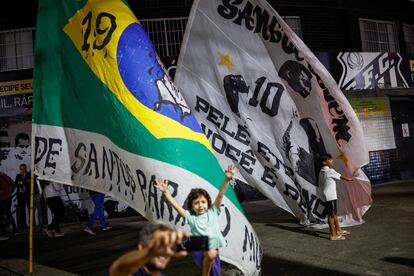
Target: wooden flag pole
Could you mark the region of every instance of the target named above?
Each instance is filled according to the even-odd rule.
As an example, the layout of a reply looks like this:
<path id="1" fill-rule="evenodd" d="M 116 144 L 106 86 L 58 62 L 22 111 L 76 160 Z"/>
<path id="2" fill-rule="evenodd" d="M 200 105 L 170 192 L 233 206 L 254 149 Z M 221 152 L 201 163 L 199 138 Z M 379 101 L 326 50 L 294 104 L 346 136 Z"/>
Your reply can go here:
<path id="1" fill-rule="evenodd" d="M 31 172 L 30 191 L 30 199 L 29 220 L 29 265 L 28 272 L 31 276 L 33 273 L 33 238 L 34 212 L 33 208 L 34 202 L 34 165 L 35 149 L 33 120 L 33 116 L 32 118 L 32 122 L 31 141 L 31 164 L 30 168 Z M 40 214 L 40 207 L 39 209 L 38 208 Z"/>
<path id="2" fill-rule="evenodd" d="M 29 222 L 29 274 L 33 274 L 33 237 L 34 213 L 33 209 L 34 201 L 34 175 L 35 174 L 31 173 L 30 196 L 30 203 Z"/>

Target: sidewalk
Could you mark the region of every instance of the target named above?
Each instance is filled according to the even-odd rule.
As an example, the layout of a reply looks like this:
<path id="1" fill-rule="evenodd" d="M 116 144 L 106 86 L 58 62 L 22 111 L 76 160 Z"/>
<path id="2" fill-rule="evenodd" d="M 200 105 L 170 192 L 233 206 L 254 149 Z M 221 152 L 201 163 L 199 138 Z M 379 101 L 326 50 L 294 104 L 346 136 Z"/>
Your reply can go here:
<path id="1" fill-rule="evenodd" d="M 295 219 L 283 211 L 272 207 L 269 201 L 256 202 L 252 204 L 248 204 L 245 209 L 262 243 L 264 254 L 262 265 L 264 275 L 351 275 L 414 275 L 414 239 L 412 235 L 414 230 L 414 183 L 394 183 L 390 185 L 382 185 L 373 187 L 373 204 L 364 217 L 365 224 L 347 228 L 352 234 L 344 241 L 328 241 L 328 229 L 318 230 L 310 229 L 297 224 Z"/>
<path id="2" fill-rule="evenodd" d="M 294 217 L 275 206 L 269 200 L 244 203 L 244 208 L 261 241 L 263 252 L 262 270 L 264 275 L 414 275 L 414 239 L 412 235 L 414 230 L 414 183 L 399 183 L 373 186 L 373 204 L 364 217 L 366 222 L 361 225 L 347 228 L 352 234 L 344 241 L 329 241 L 328 236 L 328 229 L 316 230 L 300 226 Z M 79 275 L 106 275 L 110 264 L 120 255 L 136 246 L 138 229 L 147 223 L 134 216 L 130 218 L 116 219 L 110 221 L 114 228 L 107 232 L 99 232 L 94 236 L 87 235 L 82 229 L 82 225 L 70 224 L 62 226 L 67 236 L 52 240 L 42 233 L 35 232 L 34 257 L 34 275 L 66 275 L 62 271 Z M 23 275 L 27 269 L 25 265 L 28 254 L 27 244 L 28 238 L 27 234 L 0 241 L 0 275 Z M 200 275 L 200 271 L 194 265 L 190 257 L 180 260 L 174 260 L 165 272 L 166 275 Z M 224 265 L 223 275 L 237 275 L 229 266 Z M 3 268 L 3 266 L 19 273 L 13 274 Z"/>
<path id="3" fill-rule="evenodd" d="M 0 275 L 30 275 L 27 273 L 28 269 L 28 261 L 20 259 L 4 259 L 0 261 Z M 34 263 L 33 266 L 34 275 L 39 276 L 48 276 L 52 275 L 67 276 L 74 276 L 78 275 L 53 268 L 38 264 Z"/>

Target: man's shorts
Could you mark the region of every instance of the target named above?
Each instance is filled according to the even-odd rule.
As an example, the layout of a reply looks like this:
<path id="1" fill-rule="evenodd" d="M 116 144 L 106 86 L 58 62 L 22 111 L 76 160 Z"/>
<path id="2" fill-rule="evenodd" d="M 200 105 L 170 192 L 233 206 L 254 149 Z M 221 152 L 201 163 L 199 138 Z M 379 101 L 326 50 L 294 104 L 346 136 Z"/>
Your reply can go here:
<path id="1" fill-rule="evenodd" d="M 333 216 L 337 214 L 337 200 L 333 200 L 329 201 L 326 201 L 326 207 L 325 211 L 327 216 Z"/>

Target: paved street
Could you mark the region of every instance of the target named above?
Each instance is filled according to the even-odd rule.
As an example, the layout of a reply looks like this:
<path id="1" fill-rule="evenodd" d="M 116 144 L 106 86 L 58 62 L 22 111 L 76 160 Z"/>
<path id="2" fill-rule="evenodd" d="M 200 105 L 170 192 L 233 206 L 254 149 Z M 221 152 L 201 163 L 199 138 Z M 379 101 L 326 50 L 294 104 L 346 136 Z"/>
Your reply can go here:
<path id="1" fill-rule="evenodd" d="M 299 225 L 294 217 L 272 205 L 269 201 L 261 201 L 244 203 L 245 210 L 261 241 L 264 255 L 262 265 L 263 275 L 414 275 L 414 182 L 400 183 L 374 186 L 373 191 L 374 204 L 364 217 L 366 223 L 346 229 L 352 232 L 347 240 L 335 242 L 328 240 L 328 229 L 318 230 L 303 227 Z M 111 220 L 113 227 L 109 232 L 101 232 L 94 236 L 87 235 L 79 224 L 69 224 L 62 226 L 67 236 L 52 240 L 38 230 L 35 235 L 34 252 L 35 264 L 34 275 L 106 275 L 110 263 L 119 255 L 136 245 L 138 229 L 146 223 L 141 217 L 131 217 Z M 28 236 L 25 234 L 0 242 L 0 275 L 20 275 L 27 271 L 26 265 Z M 166 272 L 167 275 L 200 275 L 200 271 L 194 266 L 190 258 L 173 261 Z M 236 275 L 229 265 L 224 265 L 224 275 Z"/>

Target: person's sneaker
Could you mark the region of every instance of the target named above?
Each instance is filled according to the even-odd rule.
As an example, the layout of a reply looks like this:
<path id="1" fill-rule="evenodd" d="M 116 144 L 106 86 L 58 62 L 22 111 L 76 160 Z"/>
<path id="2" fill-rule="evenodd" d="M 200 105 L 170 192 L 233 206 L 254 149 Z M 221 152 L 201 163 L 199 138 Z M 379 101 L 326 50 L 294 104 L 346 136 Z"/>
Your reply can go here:
<path id="1" fill-rule="evenodd" d="M 0 241 L 8 240 L 10 238 L 7 236 L 0 236 Z"/>
<path id="2" fill-rule="evenodd" d="M 54 234 L 51 230 L 47 229 L 44 230 L 46 231 L 44 231 L 46 235 L 50 237 L 50 238 L 54 238 Z"/>
<path id="3" fill-rule="evenodd" d="M 91 235 L 95 235 L 96 234 L 93 230 L 88 227 L 84 226 L 86 227 L 83 228 L 85 232 L 89 233 Z"/>
<path id="4" fill-rule="evenodd" d="M 330 236 L 330 240 L 332 241 L 343 240 L 347 239 L 343 236 L 339 235 L 337 236 Z"/>
<path id="5" fill-rule="evenodd" d="M 54 237 L 63 237 L 65 234 L 62 232 L 56 232 L 54 235 Z"/>
<path id="6" fill-rule="evenodd" d="M 22 233 L 18 231 L 14 231 L 16 232 L 13 232 L 14 236 L 22 235 Z"/>
<path id="7" fill-rule="evenodd" d="M 103 227 L 102 230 L 103 231 L 107 231 L 111 229 L 113 227 L 111 226 L 105 226 L 107 227 Z"/>

